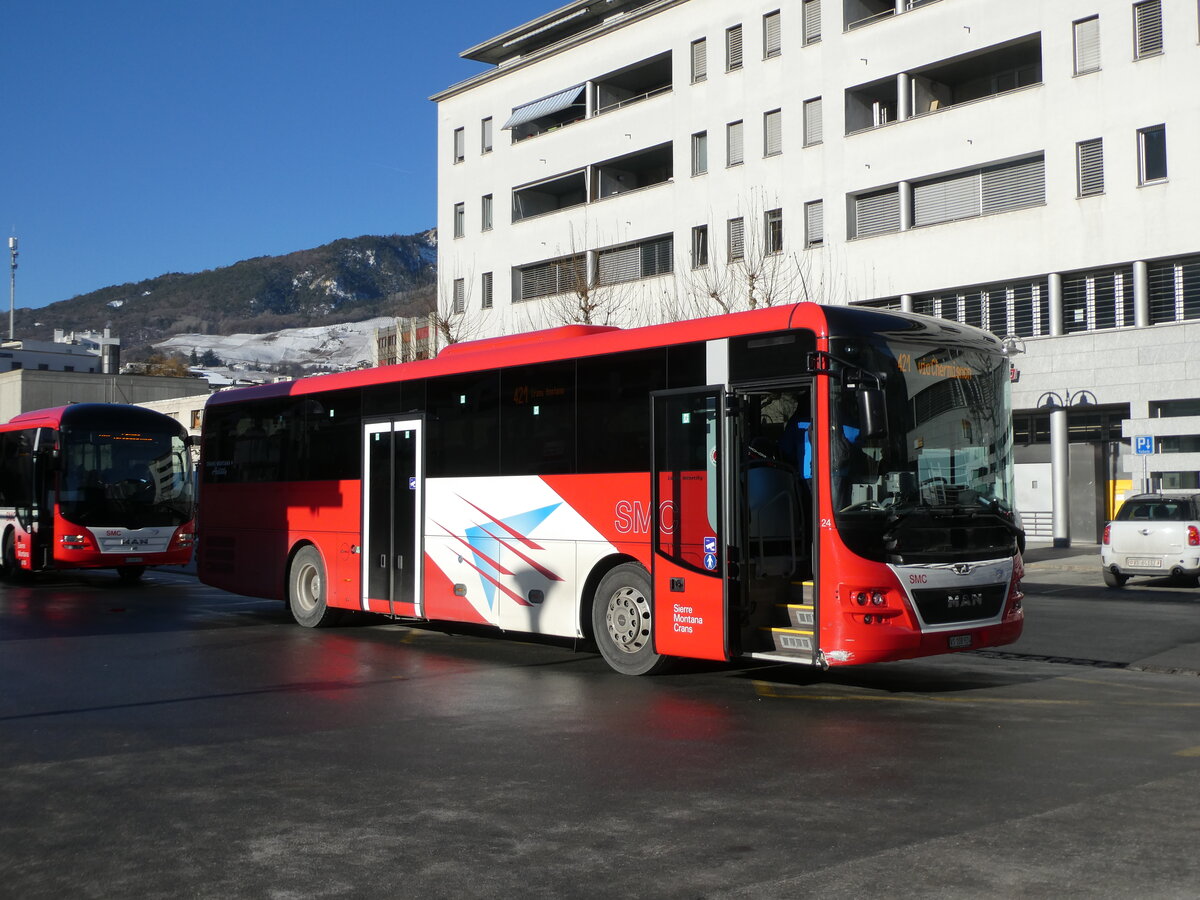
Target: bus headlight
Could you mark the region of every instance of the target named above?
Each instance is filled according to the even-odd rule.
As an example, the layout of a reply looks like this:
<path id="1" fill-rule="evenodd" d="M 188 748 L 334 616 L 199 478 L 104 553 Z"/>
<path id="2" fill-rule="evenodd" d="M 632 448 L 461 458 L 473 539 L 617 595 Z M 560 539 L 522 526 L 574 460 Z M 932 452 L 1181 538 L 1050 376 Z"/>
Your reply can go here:
<path id="1" fill-rule="evenodd" d="M 88 543 L 86 535 L 64 535 L 60 537 L 60 544 L 66 549 L 85 549 Z"/>

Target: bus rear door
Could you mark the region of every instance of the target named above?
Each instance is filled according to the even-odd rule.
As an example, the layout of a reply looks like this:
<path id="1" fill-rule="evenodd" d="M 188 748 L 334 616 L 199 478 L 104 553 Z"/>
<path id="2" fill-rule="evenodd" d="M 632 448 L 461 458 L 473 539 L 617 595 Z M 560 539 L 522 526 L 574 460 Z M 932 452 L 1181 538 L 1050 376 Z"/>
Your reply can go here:
<path id="1" fill-rule="evenodd" d="M 423 552 L 422 531 L 424 468 L 423 422 L 420 418 L 364 422 L 362 497 L 363 534 L 362 545 L 362 604 L 364 609 L 387 612 L 392 615 L 422 617 L 422 586 Z"/>

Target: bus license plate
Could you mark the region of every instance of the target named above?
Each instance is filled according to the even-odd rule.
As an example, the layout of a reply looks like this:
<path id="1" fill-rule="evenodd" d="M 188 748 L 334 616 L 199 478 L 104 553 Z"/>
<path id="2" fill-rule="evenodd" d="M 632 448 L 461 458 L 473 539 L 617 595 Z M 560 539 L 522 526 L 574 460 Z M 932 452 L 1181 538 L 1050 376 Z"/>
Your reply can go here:
<path id="1" fill-rule="evenodd" d="M 145 562 L 143 557 L 126 557 L 125 562 L 126 564 L 141 563 Z"/>
<path id="2" fill-rule="evenodd" d="M 972 642 L 972 635 L 967 634 L 965 635 L 958 635 L 949 637 L 948 641 L 950 649 L 959 649 L 969 647 Z"/>

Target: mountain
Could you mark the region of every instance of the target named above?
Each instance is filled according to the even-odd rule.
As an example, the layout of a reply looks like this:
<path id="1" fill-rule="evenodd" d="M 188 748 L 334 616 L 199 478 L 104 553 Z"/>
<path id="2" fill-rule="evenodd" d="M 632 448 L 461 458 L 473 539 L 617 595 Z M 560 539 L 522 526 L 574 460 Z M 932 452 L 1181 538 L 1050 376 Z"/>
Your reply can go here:
<path id="1" fill-rule="evenodd" d="M 108 287 L 35 309 L 15 310 L 16 335 L 36 340 L 51 340 L 55 329 L 67 331 L 101 330 L 107 326 L 122 340 L 122 358 L 135 359 L 148 353 L 150 347 L 174 336 L 264 334 L 285 329 L 338 325 L 384 316 L 412 316 L 432 310 L 436 291 L 436 230 L 414 235 L 369 236 L 341 239 L 316 248 L 273 257 L 256 257 L 225 267 L 192 274 L 170 273 L 135 283 Z"/>

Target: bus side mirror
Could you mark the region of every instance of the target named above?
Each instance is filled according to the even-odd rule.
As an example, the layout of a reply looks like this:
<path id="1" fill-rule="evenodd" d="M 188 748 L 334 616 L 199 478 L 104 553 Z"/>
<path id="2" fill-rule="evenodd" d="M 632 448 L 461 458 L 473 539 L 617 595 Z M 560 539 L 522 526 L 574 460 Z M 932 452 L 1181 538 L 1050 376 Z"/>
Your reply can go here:
<path id="1" fill-rule="evenodd" d="M 865 438 L 875 438 L 884 436 L 887 432 L 886 403 L 885 394 L 881 388 L 860 386 L 856 392 L 860 430 L 861 436 Z"/>

